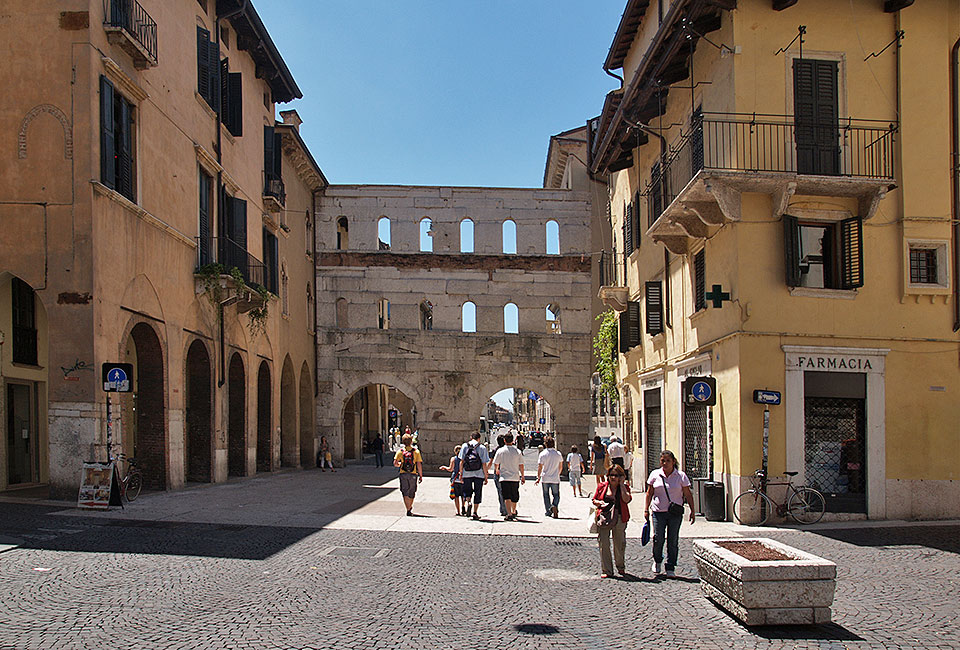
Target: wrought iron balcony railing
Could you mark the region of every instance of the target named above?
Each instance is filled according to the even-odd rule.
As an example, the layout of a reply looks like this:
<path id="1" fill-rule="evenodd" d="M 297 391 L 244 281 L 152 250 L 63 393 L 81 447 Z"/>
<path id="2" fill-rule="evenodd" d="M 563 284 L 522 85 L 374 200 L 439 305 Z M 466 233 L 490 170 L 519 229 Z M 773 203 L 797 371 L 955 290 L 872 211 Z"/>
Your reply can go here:
<path id="1" fill-rule="evenodd" d="M 624 275 L 623 262 L 623 254 L 615 251 L 601 251 L 598 262 L 599 282 L 599 286 L 621 286 L 622 279 Z"/>
<path id="2" fill-rule="evenodd" d="M 264 192 L 264 196 L 271 197 L 277 200 L 281 206 L 285 204 L 285 188 L 282 179 L 275 177 L 271 175 L 267 175 L 265 181 Z"/>
<path id="3" fill-rule="evenodd" d="M 253 256 L 242 246 L 227 237 L 213 238 L 204 238 L 198 237 L 198 269 L 216 262 L 222 266 L 226 274 L 230 274 L 233 268 L 238 269 L 245 283 L 252 286 L 262 286 L 269 289 L 272 272 L 268 270 L 265 264 Z"/>
<path id="4" fill-rule="evenodd" d="M 157 64 L 157 24 L 136 0 L 103 0 L 103 5 L 105 20 L 105 26 L 121 30 L 138 45 L 142 52 L 137 53 L 131 52 L 137 59 L 137 54 L 143 54 L 143 60 L 136 60 L 139 68 Z"/>
<path id="5" fill-rule="evenodd" d="M 787 116 L 704 113 L 695 120 L 690 131 L 682 135 L 670 147 L 662 169 L 656 166 L 645 192 L 648 200 L 648 217 L 650 226 L 700 170 L 771 173 L 784 173 L 879 179 L 894 179 L 894 139 L 898 125 L 876 121 L 844 119 L 831 123 L 806 123 Z"/>

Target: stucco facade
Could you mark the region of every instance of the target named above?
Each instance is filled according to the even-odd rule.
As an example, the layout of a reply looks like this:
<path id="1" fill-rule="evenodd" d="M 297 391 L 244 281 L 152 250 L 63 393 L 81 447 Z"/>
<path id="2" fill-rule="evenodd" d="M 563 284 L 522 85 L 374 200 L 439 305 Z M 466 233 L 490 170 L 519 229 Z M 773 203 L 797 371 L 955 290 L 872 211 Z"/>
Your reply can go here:
<path id="1" fill-rule="evenodd" d="M 688 474 L 725 483 L 728 507 L 764 462 L 773 477 L 788 471 L 827 494 L 828 517 L 952 518 L 960 515 L 960 457 L 955 252 L 951 198 L 957 130 L 950 125 L 950 88 L 958 83 L 950 52 L 960 35 L 960 11 L 953 2 L 885 3 L 861 1 L 842 6 L 817 0 L 782 3 L 747 0 L 724 4 L 677 1 L 641 12 L 632 1 L 627 9 L 640 25 L 621 24 L 606 64 L 624 72 L 625 88 L 609 96 L 591 148 L 593 171 L 609 174 L 615 251 L 627 253 L 626 263 L 602 293 L 634 333 L 621 343 L 619 377 L 633 404 L 631 415 L 640 431 L 636 452 L 650 469 L 663 445 L 675 451 Z M 806 66 L 814 66 L 827 143 L 805 140 Z M 699 408 L 683 402 L 682 381 L 691 376 L 717 379 L 717 406 Z M 756 388 L 781 392 L 783 404 L 771 407 L 766 449 L 763 436 L 764 407 L 752 400 Z M 684 33 L 683 18 L 695 22 L 694 53 Z M 658 64 L 660 79 L 671 82 L 657 89 L 651 75 Z M 807 145 L 821 158 L 804 158 Z"/>
<path id="2" fill-rule="evenodd" d="M 296 115 L 288 114 L 286 126 L 275 124 L 275 102 L 293 100 L 300 93 L 250 4 L 193 1 L 122 3 L 75 0 L 68 2 L 12 2 L 0 20 L 0 33 L 24 46 L 11 49 L 2 76 L 6 92 L 0 102 L 0 128 L 11 136 L 0 141 L 0 223 L 0 328 L 11 341 L 15 327 L 9 295 L 16 277 L 33 289 L 38 357 L 34 363 L 14 364 L 4 355 L 3 381 L 27 383 L 35 394 L 31 457 L 40 470 L 28 480 L 11 480 L 6 446 L 0 452 L 0 487 L 48 483 L 54 496 L 76 495 L 82 460 L 106 460 L 106 397 L 100 379 L 101 363 L 130 361 L 135 364 L 134 393 L 114 396 L 113 448 L 140 459 L 148 489 L 176 488 L 186 481 L 218 481 L 264 469 L 314 462 L 313 196 L 326 182 L 299 139 Z M 265 139 L 269 128 L 281 146 L 271 170 L 265 170 Z M 258 333 L 248 317 L 266 302 L 266 316 Z M 228 272 L 236 266 L 248 289 L 241 292 Z M 203 81 L 223 73 L 224 85 Z M 224 303 L 220 318 L 213 296 Z M 266 301 L 254 288 L 267 287 Z M 232 14 L 218 20 L 216 9 Z"/>

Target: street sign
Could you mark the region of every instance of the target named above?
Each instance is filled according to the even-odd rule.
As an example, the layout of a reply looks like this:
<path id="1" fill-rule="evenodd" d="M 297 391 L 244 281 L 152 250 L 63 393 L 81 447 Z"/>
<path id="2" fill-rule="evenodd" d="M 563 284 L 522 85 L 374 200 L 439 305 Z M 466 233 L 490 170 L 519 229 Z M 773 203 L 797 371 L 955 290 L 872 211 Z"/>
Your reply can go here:
<path id="1" fill-rule="evenodd" d="M 107 392 L 132 392 L 132 387 L 133 365 L 128 363 L 102 363 L 102 374 L 103 390 Z"/>
<path id="2" fill-rule="evenodd" d="M 773 405 L 781 405 L 781 393 L 777 391 L 763 390 L 754 390 L 753 395 L 753 401 L 758 404 Z"/>
<path id="3" fill-rule="evenodd" d="M 693 405 L 716 406 L 716 380 L 712 377 L 687 377 L 683 383 L 683 391 L 684 401 L 688 404 Z"/>
<path id="4" fill-rule="evenodd" d="M 545 424 L 545 418 L 541 418 L 543 417 L 539 418 L 539 423 L 541 424 Z"/>

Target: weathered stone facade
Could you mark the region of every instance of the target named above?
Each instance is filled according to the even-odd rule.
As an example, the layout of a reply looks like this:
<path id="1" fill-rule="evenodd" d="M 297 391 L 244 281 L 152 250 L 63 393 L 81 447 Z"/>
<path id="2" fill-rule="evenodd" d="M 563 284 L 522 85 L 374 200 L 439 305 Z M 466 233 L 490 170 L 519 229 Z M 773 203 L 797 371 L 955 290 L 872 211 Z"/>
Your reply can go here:
<path id="1" fill-rule="evenodd" d="M 529 387 L 553 405 L 560 446 L 584 440 L 590 425 L 589 381 L 591 369 L 590 203 L 587 195 L 563 190 L 379 186 L 329 186 L 317 205 L 318 409 L 318 431 L 332 442 L 336 458 L 342 459 L 345 449 L 358 449 L 356 442 L 344 440 L 343 405 L 359 389 L 370 384 L 392 385 L 415 403 L 421 448 L 428 463 L 447 459 L 454 445 L 465 440 L 474 430 L 490 396 L 506 387 Z M 516 254 L 503 254 L 503 223 L 509 220 L 516 224 Z M 463 305 L 470 301 L 476 306 L 476 332 L 462 332 Z M 547 255 L 547 224 L 553 220 L 560 231 L 559 253 Z M 504 307 L 510 302 L 517 307 L 518 332 L 504 333 Z M 461 252 L 461 223 L 468 218 L 473 224 L 473 252 Z M 420 222 L 428 218 L 434 251 L 421 253 Z M 384 217 L 390 219 L 390 242 L 379 243 L 378 222 Z M 553 305 L 563 329 L 545 317 L 547 305 Z M 431 311 L 430 326 L 423 323 L 422 309 Z M 383 322 L 383 301 L 389 302 L 387 323 Z"/>

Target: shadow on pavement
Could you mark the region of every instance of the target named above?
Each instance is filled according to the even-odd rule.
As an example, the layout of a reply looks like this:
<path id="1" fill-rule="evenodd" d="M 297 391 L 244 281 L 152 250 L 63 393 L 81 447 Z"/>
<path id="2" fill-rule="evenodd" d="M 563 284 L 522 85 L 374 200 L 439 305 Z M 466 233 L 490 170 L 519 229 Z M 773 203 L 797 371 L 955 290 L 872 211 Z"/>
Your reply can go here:
<path id="1" fill-rule="evenodd" d="M 782 626 L 743 626 L 752 633 L 769 640 L 818 641 L 864 641 L 862 637 L 835 623 L 814 625 Z"/>
<path id="2" fill-rule="evenodd" d="M 960 526 L 952 525 L 933 526 L 875 528 L 854 528 L 827 530 L 812 530 L 808 532 L 835 540 L 859 546 L 879 547 L 896 546 L 921 546 L 957 554 L 960 554 Z"/>

